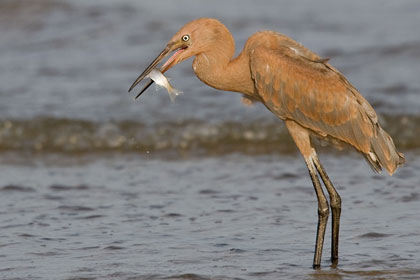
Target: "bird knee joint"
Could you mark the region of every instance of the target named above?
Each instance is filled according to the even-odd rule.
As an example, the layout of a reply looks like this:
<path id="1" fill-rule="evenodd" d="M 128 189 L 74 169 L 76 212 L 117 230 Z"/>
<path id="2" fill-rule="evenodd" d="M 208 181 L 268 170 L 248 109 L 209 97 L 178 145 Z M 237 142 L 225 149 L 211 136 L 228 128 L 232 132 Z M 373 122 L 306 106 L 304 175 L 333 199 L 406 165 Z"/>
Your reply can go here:
<path id="1" fill-rule="evenodd" d="M 328 205 L 325 207 L 319 207 L 318 209 L 318 213 L 319 215 L 324 217 L 329 215 L 329 210 Z"/>

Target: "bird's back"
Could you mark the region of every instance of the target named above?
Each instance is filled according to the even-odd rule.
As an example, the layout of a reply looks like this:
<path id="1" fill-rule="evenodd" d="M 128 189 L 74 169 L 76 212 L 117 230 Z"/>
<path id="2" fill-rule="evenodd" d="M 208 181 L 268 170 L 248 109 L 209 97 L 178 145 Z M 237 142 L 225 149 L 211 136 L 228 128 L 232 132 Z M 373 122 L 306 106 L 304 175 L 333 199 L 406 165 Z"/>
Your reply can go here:
<path id="1" fill-rule="evenodd" d="M 365 155 L 369 162 L 376 171 L 380 171 L 383 166 L 391 175 L 398 166 L 404 163 L 404 156 L 397 151 L 391 137 L 380 127 L 375 111 L 365 98 L 354 88 L 340 72 L 329 64 L 327 59 L 323 59 L 300 44 L 284 35 L 269 31 L 255 33 L 247 42 L 244 50 L 249 54 L 251 73 L 255 86 L 256 92 L 263 103 L 275 114 L 281 119 L 294 121 L 317 136 L 340 141 L 349 144 Z"/>

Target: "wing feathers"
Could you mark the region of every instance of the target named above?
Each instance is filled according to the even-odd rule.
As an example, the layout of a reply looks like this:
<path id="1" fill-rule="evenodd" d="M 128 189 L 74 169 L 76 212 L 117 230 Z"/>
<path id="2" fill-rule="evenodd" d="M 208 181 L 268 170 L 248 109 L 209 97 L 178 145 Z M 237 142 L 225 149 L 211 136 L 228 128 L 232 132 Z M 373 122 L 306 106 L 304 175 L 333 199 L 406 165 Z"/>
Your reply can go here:
<path id="1" fill-rule="evenodd" d="M 322 59 L 299 44 L 280 36 L 282 44 L 276 47 L 256 46 L 251 53 L 250 58 L 251 73 L 254 81 L 256 90 L 262 102 L 274 113 L 283 120 L 292 119 L 300 125 L 311 130 L 321 136 L 325 136 L 342 141 L 351 145 L 364 154 L 374 170 L 379 171 L 384 166 L 391 175 L 396 168 L 404 163 L 404 156 L 397 151 L 391 137 L 379 126 L 377 116 L 373 108 L 361 94 L 348 82 L 340 72 L 327 63 L 328 59 Z"/>
<path id="2" fill-rule="evenodd" d="M 273 49 L 262 47 L 255 48 L 251 57 L 251 70 L 256 86 L 259 95 L 268 108 L 274 112 L 282 119 L 291 119 L 323 136 L 327 135 L 338 139 L 356 147 L 360 151 L 368 154 L 370 147 L 368 138 L 373 135 L 373 127 L 377 121 L 376 113 L 366 100 L 351 86 L 339 72 L 326 63 L 326 59 L 316 58 L 305 58 L 301 53 L 297 53 L 287 46 L 281 46 L 277 49 Z"/>

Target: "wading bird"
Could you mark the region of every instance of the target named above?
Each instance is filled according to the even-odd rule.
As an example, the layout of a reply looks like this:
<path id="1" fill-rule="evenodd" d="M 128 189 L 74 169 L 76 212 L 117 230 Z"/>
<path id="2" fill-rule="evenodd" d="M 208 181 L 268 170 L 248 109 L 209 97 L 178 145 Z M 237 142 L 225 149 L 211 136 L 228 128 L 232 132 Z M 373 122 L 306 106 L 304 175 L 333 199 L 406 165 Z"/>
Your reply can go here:
<path id="1" fill-rule="evenodd" d="M 404 155 L 398 152 L 391 138 L 379 125 L 376 113 L 368 102 L 346 79 L 340 72 L 328 63 L 328 59 L 324 59 L 287 36 L 271 31 L 257 32 L 248 39 L 241 53 L 234 59 L 235 48 L 234 40 L 228 29 L 218 19 L 202 18 L 187 23 L 172 37 L 166 47 L 129 88 L 129 92 L 148 75 L 168 54 L 173 53 L 160 69 L 163 73 L 180 62 L 194 56 L 193 69 L 198 78 L 207 85 L 217 89 L 242 93 L 246 101 L 263 103 L 271 112 L 284 121 L 289 132 L 305 160 L 314 187 L 318 202 L 318 221 L 313 268 L 319 268 L 330 206 L 332 214 L 332 236 L 331 259 L 335 264 L 338 259 L 339 229 L 341 209 L 341 199 L 320 162 L 311 141 L 312 137 L 322 138 L 334 144 L 344 144 L 352 146 L 365 157 L 374 171 L 380 172 L 383 167 L 392 175 L 396 169 L 404 163 Z M 317 172 L 321 178 L 329 195 L 329 203 L 324 193 Z M 150 80 L 136 98 L 154 82 Z"/>

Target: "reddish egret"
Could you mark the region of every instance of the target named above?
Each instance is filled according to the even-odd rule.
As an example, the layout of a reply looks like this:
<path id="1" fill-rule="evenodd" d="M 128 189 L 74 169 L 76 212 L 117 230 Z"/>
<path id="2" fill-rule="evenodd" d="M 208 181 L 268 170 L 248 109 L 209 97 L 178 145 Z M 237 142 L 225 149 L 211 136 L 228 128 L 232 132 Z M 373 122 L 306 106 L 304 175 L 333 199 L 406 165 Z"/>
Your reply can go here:
<path id="1" fill-rule="evenodd" d="M 328 63 L 328 59 L 324 59 L 287 36 L 271 31 L 257 32 L 248 39 L 241 53 L 234 59 L 235 48 L 234 40 L 228 29 L 219 20 L 208 18 L 202 18 L 190 22 L 181 28 L 170 40 L 165 48 L 137 79 L 130 88 L 129 92 L 150 73 L 168 54 L 173 53 L 160 69 L 163 73 L 180 62 L 194 56 L 193 69 L 198 78 L 206 84 L 217 89 L 242 93 L 246 101 L 261 102 L 274 114 L 285 122 L 286 126 L 305 161 L 314 187 L 318 202 L 318 221 L 313 268 L 319 268 L 330 206 L 332 214 L 332 236 L 331 259 L 335 264 L 338 259 L 339 228 L 341 209 L 341 199 L 320 162 L 311 141 L 311 137 L 321 138 L 333 144 L 350 145 L 365 157 L 374 171 L 378 172 L 385 168 L 391 176 L 404 162 L 404 155 L 398 152 L 391 138 L 380 126 L 376 113 L 368 102 L 339 71 Z M 321 178 L 329 195 L 329 203 L 322 188 L 318 174 Z M 152 81 L 149 82 L 137 97 L 149 87 Z"/>

